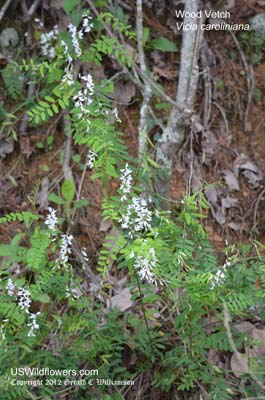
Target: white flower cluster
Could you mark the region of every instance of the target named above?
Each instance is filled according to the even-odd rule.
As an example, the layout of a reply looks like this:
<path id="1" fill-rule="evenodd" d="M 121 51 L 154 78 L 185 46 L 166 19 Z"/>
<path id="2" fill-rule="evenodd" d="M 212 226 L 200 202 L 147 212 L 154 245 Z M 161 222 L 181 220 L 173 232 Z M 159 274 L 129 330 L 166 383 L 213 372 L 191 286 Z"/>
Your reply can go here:
<path id="1" fill-rule="evenodd" d="M 66 235 L 61 235 L 61 239 L 60 254 L 57 260 L 56 259 L 56 264 L 61 266 L 66 267 L 69 259 L 69 254 L 71 254 L 71 248 L 73 237 L 72 235 L 68 235 L 64 234 Z M 49 214 L 48 214 L 44 223 L 46 224 L 53 235 L 55 235 L 58 222 L 57 214 L 56 216 L 57 211 L 51 207 L 48 207 Z M 56 240 L 56 236 L 55 238 L 51 241 Z"/>
<path id="2" fill-rule="evenodd" d="M 226 278 L 227 267 L 230 266 L 230 262 L 227 260 L 223 266 L 217 270 L 216 274 L 215 275 L 214 274 L 210 283 L 211 289 L 213 289 L 217 284 L 217 286 L 223 283 L 225 283 L 224 282 Z"/>
<path id="3" fill-rule="evenodd" d="M 48 57 L 49 59 L 53 59 L 55 56 L 55 48 L 53 44 L 53 42 L 57 39 L 59 32 L 58 27 L 56 24 L 50 32 L 42 33 L 40 39 L 41 50 L 43 55 Z"/>
<path id="4" fill-rule="evenodd" d="M 78 299 L 80 298 L 82 294 L 80 289 L 76 287 L 69 287 L 71 288 L 66 288 L 66 298 Z"/>
<path id="5" fill-rule="evenodd" d="M 44 25 L 43 23 L 39 18 L 35 18 L 34 21 L 40 30 L 41 29 L 45 26 Z"/>
<path id="6" fill-rule="evenodd" d="M 9 296 L 13 296 L 15 291 L 15 286 L 11 278 L 8 278 L 8 281 L 5 287 Z"/>
<path id="7" fill-rule="evenodd" d="M 185 265 L 185 260 L 187 257 L 187 253 L 186 255 L 183 251 L 179 251 L 176 255 L 176 258 L 179 266 L 184 267 Z"/>
<path id="8" fill-rule="evenodd" d="M 51 207 L 48 207 L 49 214 L 48 214 L 44 223 L 47 225 L 48 229 L 55 233 L 56 229 L 56 225 L 58 224 L 58 220 L 57 215 L 56 216 L 57 211 Z"/>
<path id="9" fill-rule="evenodd" d="M 91 28 L 93 28 L 93 24 L 90 20 L 92 19 L 92 16 L 89 15 L 85 13 L 84 12 L 83 17 L 82 25 L 84 29 L 83 28 L 83 32 L 87 33 L 91 31 Z"/>
<path id="10" fill-rule="evenodd" d="M 61 40 L 61 44 L 64 48 L 64 52 L 66 56 L 66 61 L 67 59 L 68 63 L 70 63 L 74 60 L 73 59 L 70 54 L 69 51 L 69 49 L 67 43 L 63 40 Z"/>
<path id="11" fill-rule="evenodd" d="M 133 180 L 132 175 L 132 170 L 128 167 L 128 163 L 126 163 L 125 168 L 120 171 L 121 173 L 120 178 L 121 182 L 120 189 L 122 193 L 121 199 L 122 203 L 124 200 L 127 200 L 127 196 L 130 192 L 132 187 Z"/>
<path id="12" fill-rule="evenodd" d="M 68 235 L 66 234 L 61 236 L 62 240 L 61 246 L 60 249 L 60 255 L 58 259 L 57 258 L 57 263 L 62 266 L 66 268 L 67 268 L 67 264 L 69 259 L 69 254 L 71 254 L 71 248 L 73 237 L 72 235 Z"/>
<path id="13" fill-rule="evenodd" d="M 29 313 L 29 309 L 32 301 L 31 299 L 29 290 L 22 288 L 18 288 L 16 295 L 18 302 L 18 306 L 22 309 L 20 310 L 24 310 L 28 313 Z M 15 291 L 16 287 L 11 278 L 8 278 L 8 279 L 7 283 L 5 287 L 9 296 L 11 296 L 15 295 Z"/>
<path id="14" fill-rule="evenodd" d="M 62 79 L 62 82 L 66 83 L 69 87 L 70 86 L 74 85 L 74 76 L 72 70 L 72 66 L 70 63 L 65 69 L 65 73 Z"/>
<path id="15" fill-rule="evenodd" d="M 5 333 L 4 327 L 1 325 L 0 328 L 0 335 L 1 339 L 0 337 L 0 343 L 5 341 L 6 338 Z"/>
<path id="16" fill-rule="evenodd" d="M 6 319 L 2 319 L 2 325 L 0 327 L 0 334 L 1 338 L 0 339 L 0 343 L 5 341 L 6 340 L 5 329 L 6 325 L 8 324 L 9 320 L 7 317 Z"/>
<path id="17" fill-rule="evenodd" d="M 78 38 L 82 39 L 83 32 L 81 31 L 78 32 L 77 29 L 77 27 L 71 23 L 68 25 L 68 29 L 72 39 L 72 43 L 74 48 L 75 54 L 76 52 L 77 57 L 80 57 L 82 53 L 79 43 L 79 42 Z M 81 36 L 80 38 L 80 34 L 81 32 Z"/>
<path id="18" fill-rule="evenodd" d="M 93 169 L 95 161 L 97 157 L 97 154 L 94 152 L 90 150 L 89 151 L 87 155 L 87 160 L 86 164 L 89 169 Z"/>
<path id="19" fill-rule="evenodd" d="M 82 248 L 81 252 L 82 260 L 82 269 L 86 269 L 86 264 L 90 263 L 89 262 L 89 258 L 87 252 L 85 248 Z"/>
<path id="20" fill-rule="evenodd" d="M 26 311 L 26 313 L 29 313 L 29 309 L 32 301 L 30 297 L 30 293 L 27 289 L 21 288 L 20 287 L 17 294 L 18 300 L 18 304 L 21 309 Z"/>
<path id="21" fill-rule="evenodd" d="M 88 74 L 88 75 L 81 76 L 80 74 L 80 78 L 87 83 L 85 85 L 86 87 L 85 89 L 89 92 L 89 96 L 93 96 L 94 92 L 94 84 L 93 79 L 91 75 L 92 74 Z"/>
<path id="22" fill-rule="evenodd" d="M 93 18 L 89 15 L 83 13 L 82 29 L 78 30 L 76 26 L 71 23 L 68 25 L 68 29 L 71 36 L 72 42 L 74 49 L 75 53 L 79 58 L 82 54 L 82 51 L 80 47 L 79 40 L 82 40 L 84 36 L 84 33 L 86 33 L 90 32 L 92 27 L 93 27 L 93 23 L 90 20 Z M 67 52 L 68 54 L 68 50 L 67 48 Z"/>
<path id="23" fill-rule="evenodd" d="M 132 203 L 127 206 L 126 214 L 122 215 L 122 217 L 120 221 L 122 229 L 128 229 L 128 237 L 132 238 L 139 232 L 148 230 L 151 228 L 152 214 L 150 210 L 148 209 L 146 200 L 137 197 L 132 198 Z"/>
<path id="24" fill-rule="evenodd" d="M 135 259 L 134 266 L 141 280 L 145 280 L 149 283 L 157 283 L 155 277 L 153 270 L 158 261 L 155 252 L 154 248 L 150 248 L 146 256 L 145 257 L 141 256 L 137 256 Z M 134 257 L 134 254 L 132 252 L 131 257 Z"/>
<path id="25" fill-rule="evenodd" d="M 118 110 L 116 107 L 112 110 L 112 114 L 113 113 L 116 120 L 116 121 L 121 123 L 122 122 L 120 118 L 119 119 Z"/>
<path id="26" fill-rule="evenodd" d="M 34 332 L 34 331 L 39 329 L 40 327 L 38 323 L 37 322 L 37 316 L 41 313 L 39 312 L 35 313 L 31 313 L 29 317 L 29 319 L 31 319 L 31 321 L 26 325 L 30 327 L 30 329 L 27 336 L 30 337 L 34 337 L 36 336 Z"/>
<path id="27" fill-rule="evenodd" d="M 87 115 L 90 111 L 86 108 L 91 105 L 93 101 L 94 87 L 94 83 L 91 74 L 87 74 L 89 75 L 81 76 L 80 74 L 80 79 L 86 82 L 84 88 L 78 91 L 77 95 L 74 96 L 73 99 L 75 103 L 75 107 L 79 108 L 81 112 L 78 115 L 79 118 L 82 118 L 86 113 Z"/>
<path id="28" fill-rule="evenodd" d="M 37 316 L 41 313 L 39 312 L 35 313 L 30 313 L 30 311 L 29 311 L 32 301 L 30 293 L 30 291 L 24 288 L 20 287 L 17 292 L 16 296 L 17 302 L 18 300 L 18 305 L 22 311 L 24 310 L 29 316 L 30 322 L 26 325 L 30 327 L 30 329 L 27 336 L 30 337 L 35 336 L 34 330 L 35 330 L 39 329 L 39 325 L 36 320 Z M 11 278 L 9 278 L 6 287 L 5 287 L 7 291 L 9 296 L 13 296 L 15 294 L 15 290 L 16 288 Z M 8 320 L 3 320 L 4 322 L 8 322 Z M 0 336 L 1 334 L 1 327 L 0 329 Z M 3 334 L 2 337 L 3 339 Z"/>

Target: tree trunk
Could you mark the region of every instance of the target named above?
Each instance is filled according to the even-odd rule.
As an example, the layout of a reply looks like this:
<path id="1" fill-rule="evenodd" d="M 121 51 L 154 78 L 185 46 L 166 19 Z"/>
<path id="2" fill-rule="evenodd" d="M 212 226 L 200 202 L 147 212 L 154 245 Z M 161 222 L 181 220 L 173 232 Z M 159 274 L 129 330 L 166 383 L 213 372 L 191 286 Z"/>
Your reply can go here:
<path id="1" fill-rule="evenodd" d="M 177 91 L 176 102 L 179 106 L 184 106 L 184 111 L 173 108 L 170 115 L 168 123 L 157 145 L 156 160 L 162 169 L 164 177 L 158 181 L 156 189 L 162 198 L 162 205 L 166 208 L 168 207 L 170 198 L 170 185 L 172 170 L 172 165 L 174 157 L 179 150 L 185 138 L 186 131 L 190 123 L 197 86 L 198 77 L 199 73 L 197 64 L 202 34 L 201 27 L 201 21 L 197 19 L 197 31 L 191 30 L 183 31 L 178 87 Z M 185 5 L 185 12 L 189 13 L 198 11 L 198 0 L 186 0 Z M 184 25 L 194 23 L 194 18 L 184 17 Z"/>

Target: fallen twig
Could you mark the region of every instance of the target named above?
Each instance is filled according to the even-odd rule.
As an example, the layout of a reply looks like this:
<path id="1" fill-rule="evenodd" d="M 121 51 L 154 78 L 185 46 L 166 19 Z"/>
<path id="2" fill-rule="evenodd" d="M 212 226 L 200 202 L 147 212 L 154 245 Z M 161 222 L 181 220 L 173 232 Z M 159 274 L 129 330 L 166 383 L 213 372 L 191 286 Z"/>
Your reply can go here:
<path id="1" fill-rule="evenodd" d="M 224 324 L 229 344 L 239 364 L 245 367 L 245 365 L 241 355 L 238 350 L 233 339 L 232 333 L 230 327 L 231 316 L 230 315 L 226 304 L 224 301 L 223 305 L 224 319 Z M 248 373 L 251 377 L 257 384 L 258 386 L 264 390 L 265 390 L 265 386 L 261 380 L 256 376 L 249 366 L 248 367 Z"/>
<path id="2" fill-rule="evenodd" d="M 228 136 L 230 131 L 229 128 L 229 124 L 227 119 L 226 114 L 224 110 L 220 104 L 216 102 L 211 103 L 216 106 L 220 112 L 223 118 L 225 125 L 226 129 L 226 133 Z"/>

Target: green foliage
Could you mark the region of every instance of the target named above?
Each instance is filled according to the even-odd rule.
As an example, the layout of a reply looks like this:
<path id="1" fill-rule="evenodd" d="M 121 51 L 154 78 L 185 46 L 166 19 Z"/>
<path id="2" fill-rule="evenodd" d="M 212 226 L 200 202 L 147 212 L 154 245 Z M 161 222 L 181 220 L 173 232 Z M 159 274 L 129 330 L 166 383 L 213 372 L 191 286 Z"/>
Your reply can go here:
<path id="1" fill-rule="evenodd" d="M 50 239 L 48 234 L 47 231 L 42 231 L 37 228 L 36 228 L 32 236 L 31 235 L 30 243 L 31 247 L 29 249 L 27 253 L 27 264 L 33 272 L 34 271 L 41 271 L 43 270 L 45 266 L 47 261 L 46 258 L 46 254 L 48 247 L 50 243 Z"/>
<path id="2" fill-rule="evenodd" d="M 133 31 L 131 31 L 131 25 L 126 25 L 120 21 L 120 19 L 116 17 L 109 12 L 104 12 L 106 13 L 101 13 L 98 18 L 98 21 L 103 21 L 108 25 L 111 23 L 113 30 L 123 34 L 125 34 L 123 35 L 129 39 L 136 39 L 136 33 Z"/>
<path id="3" fill-rule="evenodd" d="M 39 101 L 39 103 L 33 107 L 31 109 L 28 113 L 29 116 L 32 121 L 37 124 L 43 121 L 47 120 L 54 115 L 58 114 L 60 110 L 64 110 L 65 108 L 69 106 L 68 96 L 72 93 L 71 89 L 67 95 L 59 88 L 55 88 L 53 91 L 57 98 L 57 100 L 49 96 L 45 96 L 44 99 L 47 101 Z"/>
<path id="4" fill-rule="evenodd" d="M 38 220 L 39 218 L 39 216 L 29 211 L 21 211 L 23 212 L 13 213 L 13 212 L 5 216 L 0 218 L 0 224 L 16 221 L 24 222 L 27 227 L 30 225 L 31 221 Z"/>
<path id="5" fill-rule="evenodd" d="M 6 87 L 7 87 L 7 91 L 9 95 L 13 99 L 17 100 L 16 99 L 22 95 L 24 82 L 24 78 L 22 74 L 21 73 L 15 74 L 13 69 L 12 66 L 8 65 L 1 71 Z"/>
<path id="6" fill-rule="evenodd" d="M 148 44 L 154 49 L 156 49 L 165 52 L 174 52 L 178 51 L 176 44 L 172 41 L 168 40 L 168 39 L 163 37 L 159 37 L 159 38 L 152 39 Z"/>
<path id="7" fill-rule="evenodd" d="M 70 14 L 71 12 L 74 8 L 79 2 L 81 0 L 64 0 L 64 9 L 67 14 Z"/>
<path id="8" fill-rule="evenodd" d="M 242 32 L 240 35 L 240 41 L 242 45 L 244 51 L 246 52 L 250 59 L 251 63 L 255 65 L 261 63 L 264 57 L 265 45 L 265 41 L 264 34 L 260 33 L 258 33 L 253 30 L 253 31 L 246 32 Z"/>
<path id="9" fill-rule="evenodd" d="M 93 33 L 87 32 L 77 55 L 69 32 L 63 32 L 55 45 L 54 58 L 48 62 L 43 57 L 9 67 L 39 83 L 41 89 L 28 112 L 32 124 L 41 124 L 67 108 L 67 135 L 73 137 L 74 144 L 82 147 L 86 155 L 92 152 L 94 159 L 91 165 L 80 155 L 75 155 L 74 161 L 84 169 L 79 188 L 72 179 L 65 179 L 57 193 L 50 193 L 48 200 L 58 206 L 58 210 L 49 209 L 49 215 L 45 217 L 26 211 L 8 214 L 0 219 L 0 223 L 8 224 L 17 221 L 26 225 L 24 230 L 16 234 L 11 241 L 0 245 L 1 269 L 0 292 L 0 380 L 5 382 L 5 391 L 1 395 L 3 399 L 52 398 L 57 397 L 66 389 L 54 384 L 32 388 L 17 387 L 10 384 L 10 369 L 16 366 L 80 370 L 84 368 L 97 369 L 100 379 L 123 380 L 150 376 L 150 385 L 164 392 L 175 391 L 182 392 L 180 398 L 189 399 L 198 392 L 198 387 L 206 387 L 210 400 L 232 399 L 233 394 L 226 377 L 228 372 L 209 361 L 209 349 L 228 356 L 231 351 L 223 321 L 223 302 L 227 304 L 233 322 L 245 316 L 252 319 L 254 305 L 264 310 L 264 257 L 257 251 L 256 257 L 251 246 L 226 248 L 222 257 L 217 257 L 204 229 L 205 211 L 209 206 L 202 191 L 184 198 L 180 207 L 172 213 L 161 210 L 158 203 L 147 204 L 142 197 L 136 160 L 131 158 L 123 141 L 123 135 L 110 120 L 112 109 L 113 82 L 106 80 L 90 83 L 90 94 L 86 86 L 90 77 L 75 75 L 72 69 L 71 58 L 79 63 L 90 62 L 93 67 L 101 63 L 105 56 L 113 56 L 129 69 L 133 58 L 115 36 L 110 38 L 102 35 L 100 25 L 103 21 L 116 33 L 123 34 L 132 44 L 136 36 L 123 13 L 118 9 L 121 19 L 108 12 L 101 13 Z M 87 267 L 90 262 L 83 251 L 79 252 L 74 223 L 80 208 L 89 206 L 87 199 L 80 198 L 82 179 L 87 179 L 86 171 L 92 168 L 91 181 L 99 180 L 105 194 L 102 204 L 102 218 L 112 228 L 106 234 L 92 274 Z M 118 384 L 114 395 L 105 385 L 94 385 L 93 390 L 88 383 L 69 392 L 72 399 L 123 399 Z M 120 306 L 111 307 L 118 285 L 113 285 L 118 271 L 127 279 L 126 284 L 132 299 L 125 299 L 129 305 L 123 312 Z M 162 51 L 177 51 L 175 44 L 163 37 L 148 42 L 149 31 L 145 28 L 142 42 Z M 64 0 L 64 9 L 73 22 L 76 18 L 80 27 L 84 10 L 79 10 L 80 2 Z M 131 186 L 127 192 L 123 192 L 121 186 L 121 173 L 126 163 L 130 163 Z M 142 161 L 148 167 L 153 167 L 157 174 L 163 173 L 149 156 Z M 125 222 L 135 214 L 135 229 L 130 232 Z M 242 347 L 242 338 L 235 335 L 234 339 L 237 346 Z M 72 73 L 70 84 L 63 78 L 68 72 Z M 32 336 L 32 320 L 34 314 L 37 322 Z M 23 304 L 23 296 L 30 296 L 29 305 Z M 68 47 L 67 52 L 60 42 L 62 37 Z M 81 98 L 92 99 L 80 105 Z M 259 318 L 264 321 L 264 311 L 260 311 Z M 33 189 L 33 204 L 37 190 Z"/>
<path id="10" fill-rule="evenodd" d="M 110 38 L 104 35 L 101 35 L 100 38 L 96 39 L 94 43 L 91 46 L 90 53 L 87 54 L 87 61 L 94 61 L 99 64 L 102 60 L 102 55 L 114 56 L 117 60 L 121 62 L 121 64 L 126 65 L 130 68 L 132 65 L 132 56 L 124 46 L 120 44 L 116 37 L 112 37 Z"/>
<path id="11" fill-rule="evenodd" d="M 66 203 L 70 205 L 71 201 L 72 202 L 75 195 L 75 188 L 74 181 L 70 179 L 68 179 L 63 182 L 61 190 L 62 191 L 62 195 L 64 198 L 66 202 Z"/>

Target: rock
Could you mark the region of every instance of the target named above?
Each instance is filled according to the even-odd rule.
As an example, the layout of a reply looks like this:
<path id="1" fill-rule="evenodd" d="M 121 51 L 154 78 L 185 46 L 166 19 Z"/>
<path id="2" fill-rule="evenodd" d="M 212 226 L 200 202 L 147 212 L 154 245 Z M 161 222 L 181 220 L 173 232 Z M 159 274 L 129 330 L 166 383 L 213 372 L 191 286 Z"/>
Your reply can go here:
<path id="1" fill-rule="evenodd" d="M 4 48 L 6 48 L 10 46 L 14 47 L 18 44 L 19 38 L 17 31 L 13 28 L 6 28 L 1 32 L 0 39 L 0 46 Z"/>
<path id="2" fill-rule="evenodd" d="M 252 29 L 258 33 L 263 34 L 265 34 L 265 13 L 261 13 L 263 14 L 258 14 L 252 18 L 250 22 L 251 26 Z"/>

